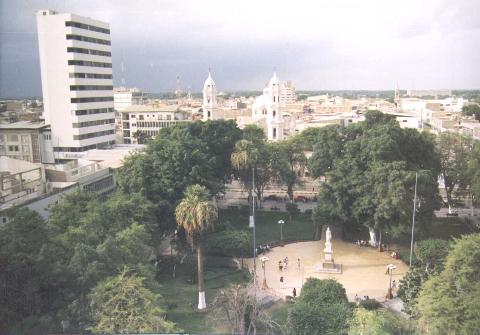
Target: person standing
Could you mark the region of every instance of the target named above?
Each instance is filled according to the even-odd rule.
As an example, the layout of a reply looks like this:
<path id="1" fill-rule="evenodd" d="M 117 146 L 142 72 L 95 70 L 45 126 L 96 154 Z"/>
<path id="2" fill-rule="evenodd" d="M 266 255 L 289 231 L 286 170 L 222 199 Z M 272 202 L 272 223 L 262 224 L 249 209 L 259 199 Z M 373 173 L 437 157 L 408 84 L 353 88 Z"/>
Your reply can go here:
<path id="1" fill-rule="evenodd" d="M 296 292 L 297 294 L 296 289 L 294 286 L 293 291 L 292 293 L 294 298 L 296 298 Z"/>
<path id="2" fill-rule="evenodd" d="M 301 263 L 300 258 L 297 259 L 298 271 L 302 270 L 301 269 Z"/>

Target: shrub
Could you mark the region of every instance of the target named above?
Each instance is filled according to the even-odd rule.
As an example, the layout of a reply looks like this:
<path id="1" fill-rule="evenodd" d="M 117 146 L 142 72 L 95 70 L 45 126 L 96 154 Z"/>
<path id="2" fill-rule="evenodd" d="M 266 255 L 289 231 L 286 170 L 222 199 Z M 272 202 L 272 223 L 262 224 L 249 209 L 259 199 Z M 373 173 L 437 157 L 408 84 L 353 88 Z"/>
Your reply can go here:
<path id="1" fill-rule="evenodd" d="M 375 310 L 381 307 L 381 303 L 374 299 L 368 299 L 366 300 L 362 300 L 359 305 L 367 310 Z"/>
<path id="2" fill-rule="evenodd" d="M 240 230 L 226 230 L 221 232 L 211 234 L 207 236 L 206 241 L 206 245 L 207 253 L 213 255 L 225 256 L 234 257 L 246 257 L 250 256 L 251 252 L 251 246 L 252 244 L 250 235 L 248 231 Z"/>

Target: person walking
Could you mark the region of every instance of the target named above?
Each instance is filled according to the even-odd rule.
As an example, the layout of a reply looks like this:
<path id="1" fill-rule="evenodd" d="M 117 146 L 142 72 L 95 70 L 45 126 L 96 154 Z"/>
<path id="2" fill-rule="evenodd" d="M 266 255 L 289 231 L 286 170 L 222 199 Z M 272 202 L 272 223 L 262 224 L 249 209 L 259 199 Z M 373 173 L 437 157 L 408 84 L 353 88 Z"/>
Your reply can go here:
<path id="1" fill-rule="evenodd" d="M 287 269 L 288 263 L 288 257 L 285 257 L 284 262 L 284 268 Z"/>
<path id="2" fill-rule="evenodd" d="M 283 265 L 281 259 L 278 263 L 279 271 L 282 271 L 283 269 Z"/>
<path id="3" fill-rule="evenodd" d="M 301 262 L 300 258 L 297 259 L 298 271 L 302 270 L 301 269 Z"/>
<path id="4" fill-rule="evenodd" d="M 284 277 L 282 275 L 280 278 L 280 284 L 282 289 L 284 288 L 284 284 L 283 286 L 284 281 Z"/>
<path id="5" fill-rule="evenodd" d="M 294 298 L 296 298 L 296 293 L 297 295 L 296 289 L 294 286 L 293 291 L 292 293 Z"/>

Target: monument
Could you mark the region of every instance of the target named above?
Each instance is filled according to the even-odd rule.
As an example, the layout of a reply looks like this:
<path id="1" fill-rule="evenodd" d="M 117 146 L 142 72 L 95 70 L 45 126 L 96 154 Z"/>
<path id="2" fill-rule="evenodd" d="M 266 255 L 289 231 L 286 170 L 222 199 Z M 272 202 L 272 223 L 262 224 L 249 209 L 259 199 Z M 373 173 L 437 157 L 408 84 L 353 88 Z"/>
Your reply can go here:
<path id="1" fill-rule="evenodd" d="M 330 228 L 331 227 L 327 227 L 325 235 L 324 259 L 324 261 L 316 265 L 316 272 L 329 273 L 342 273 L 342 264 L 336 264 L 334 261 L 332 245 L 332 234 Z"/>

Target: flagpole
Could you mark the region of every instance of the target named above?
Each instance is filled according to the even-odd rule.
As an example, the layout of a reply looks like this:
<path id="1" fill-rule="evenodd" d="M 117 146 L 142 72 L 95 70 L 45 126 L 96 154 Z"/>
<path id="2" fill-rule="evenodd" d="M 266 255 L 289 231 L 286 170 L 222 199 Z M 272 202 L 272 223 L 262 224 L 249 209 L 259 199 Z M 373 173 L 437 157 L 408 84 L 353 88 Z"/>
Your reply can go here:
<path id="1" fill-rule="evenodd" d="M 414 236 L 415 216 L 416 208 L 417 188 L 417 183 L 418 175 L 416 171 L 415 178 L 415 185 L 414 202 L 413 206 L 412 225 L 411 241 L 410 258 L 409 265 L 411 268 L 412 264 L 413 247 L 414 241 Z"/>

